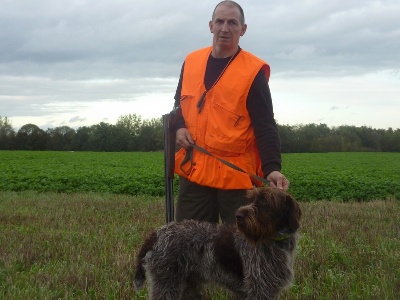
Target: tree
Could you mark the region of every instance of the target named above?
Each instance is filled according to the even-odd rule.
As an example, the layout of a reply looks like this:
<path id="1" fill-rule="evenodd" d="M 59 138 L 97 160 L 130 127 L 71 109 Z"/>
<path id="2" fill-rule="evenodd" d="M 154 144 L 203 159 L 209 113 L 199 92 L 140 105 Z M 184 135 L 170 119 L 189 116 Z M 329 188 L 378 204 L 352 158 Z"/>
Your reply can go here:
<path id="1" fill-rule="evenodd" d="M 400 152 L 400 129 L 394 130 L 390 127 L 384 134 L 382 140 L 382 151 L 391 152 Z"/>
<path id="2" fill-rule="evenodd" d="M 117 121 L 116 126 L 125 128 L 126 129 L 130 132 L 132 136 L 138 136 L 140 132 L 140 128 L 142 127 L 143 123 L 141 116 L 139 116 L 135 114 L 127 114 L 129 115 L 124 115 L 119 117 Z"/>
<path id="3" fill-rule="evenodd" d="M 343 152 L 350 152 L 363 151 L 362 142 L 360 138 L 356 133 L 355 126 L 340 126 L 334 129 L 335 133 L 340 136 L 340 151 Z"/>
<path id="4" fill-rule="evenodd" d="M 7 117 L 4 117 L 0 116 L 0 150 L 10 150 L 14 148 L 15 131 L 13 129 L 11 123 Z"/>
<path id="5" fill-rule="evenodd" d="M 32 124 L 27 124 L 22 126 L 17 133 L 16 138 L 17 145 L 18 149 L 25 150 L 46 150 L 47 136 L 45 132 L 36 125 Z"/>
<path id="6" fill-rule="evenodd" d="M 107 151 L 108 141 L 109 132 L 110 130 L 109 129 L 111 125 L 107 123 L 103 122 L 100 122 L 102 123 L 95 125 L 90 126 L 91 132 L 91 136 L 90 134 L 88 144 L 89 150 L 96 151 Z"/>
<path id="7" fill-rule="evenodd" d="M 377 130 L 370 127 L 362 126 L 363 127 L 355 128 L 355 132 L 361 140 L 362 146 L 363 147 L 365 151 L 381 151 L 381 144 L 382 134 Z"/>
<path id="8" fill-rule="evenodd" d="M 92 128 L 85 126 L 78 128 L 71 143 L 71 150 L 78 151 L 86 151 L 91 150 L 89 145 L 89 141 L 92 134 Z"/>
<path id="9" fill-rule="evenodd" d="M 162 119 L 161 118 L 157 119 L 152 119 L 148 121 L 144 121 L 144 122 L 140 129 L 140 134 L 138 139 L 139 149 L 141 151 L 157 151 L 163 149 L 163 128 Z"/>
<path id="10" fill-rule="evenodd" d="M 60 126 L 62 127 L 57 127 L 53 129 L 48 129 L 47 132 L 48 138 L 48 142 L 47 149 L 50 150 L 56 150 L 60 151 L 65 150 L 69 151 L 72 150 L 72 142 L 76 133 L 75 130 L 67 126 Z"/>

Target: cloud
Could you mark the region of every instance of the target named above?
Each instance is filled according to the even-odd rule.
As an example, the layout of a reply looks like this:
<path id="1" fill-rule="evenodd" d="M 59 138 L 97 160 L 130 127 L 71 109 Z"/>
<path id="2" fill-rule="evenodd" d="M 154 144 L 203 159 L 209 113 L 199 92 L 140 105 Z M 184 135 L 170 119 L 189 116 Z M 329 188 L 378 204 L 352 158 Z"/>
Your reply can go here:
<path id="1" fill-rule="evenodd" d="M 155 106 L 147 103 L 157 103 L 161 108 L 157 113 L 171 107 L 182 63 L 187 53 L 195 49 L 210 45 L 212 38 L 207 25 L 214 7 L 220 1 L 158 1 L 154 0 L 140 1 L 108 0 L 98 1 L 26 0 L 3 1 L 0 16 L 0 115 L 7 116 L 19 124 L 27 121 L 58 124 L 64 122 L 76 125 L 106 119 L 113 121 L 120 105 L 127 113 L 138 112 L 153 116 Z M 397 106 L 399 90 L 400 42 L 400 2 L 391 0 L 303 1 L 267 1 L 258 0 L 242 2 L 248 28 L 240 43 L 243 48 L 268 61 L 272 70 L 271 84 L 275 107 L 281 112 L 280 103 L 288 103 L 288 107 L 295 107 L 299 101 L 319 108 L 318 100 L 328 105 L 326 110 L 330 112 L 351 111 L 343 109 L 351 103 L 351 109 L 377 100 L 389 107 Z M 302 120 L 330 120 L 330 116 L 318 117 L 305 113 Z M 399 121 L 389 118 L 389 123 L 400 127 Z M 97 111 L 100 103 L 105 111 Z M 96 119 L 92 111 L 96 111 L 100 118 Z M 289 111 L 282 109 L 284 118 Z M 375 86 L 378 90 L 367 94 Z M 78 115 L 81 119 L 71 122 Z"/>
<path id="2" fill-rule="evenodd" d="M 279 68 L 278 72 L 291 72 L 295 73 L 312 72 L 321 76 L 362 74 L 390 69 L 398 68 L 398 53 L 400 49 L 400 36 L 398 16 L 400 12 L 400 4 L 395 1 L 344 1 L 340 0 L 331 2 L 311 1 L 286 1 L 276 5 L 269 4 L 270 9 L 253 11 L 260 18 L 256 18 L 259 28 L 264 28 L 265 34 L 261 35 L 259 30 L 250 33 L 254 36 L 266 36 L 262 40 L 258 54 L 268 53 L 268 57 Z M 259 40 L 251 46 L 258 47 Z M 257 5 L 252 8 L 258 10 Z"/>
<path id="3" fill-rule="evenodd" d="M 69 123 L 81 122 L 86 120 L 86 118 L 78 117 L 80 116 L 76 116 L 72 118 L 69 120 Z"/>
<path id="4" fill-rule="evenodd" d="M 332 110 L 344 110 L 349 109 L 349 106 L 339 107 L 341 106 L 333 106 L 329 109 Z"/>

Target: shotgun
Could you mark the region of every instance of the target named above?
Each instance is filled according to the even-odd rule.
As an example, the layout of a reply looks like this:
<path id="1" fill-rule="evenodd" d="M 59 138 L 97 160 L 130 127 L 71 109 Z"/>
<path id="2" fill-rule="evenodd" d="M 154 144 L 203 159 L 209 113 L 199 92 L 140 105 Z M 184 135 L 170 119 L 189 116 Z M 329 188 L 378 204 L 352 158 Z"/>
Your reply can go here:
<path id="1" fill-rule="evenodd" d="M 174 120 L 175 115 L 176 111 L 174 110 L 169 113 L 162 116 L 163 124 L 164 155 L 164 164 L 165 184 L 166 206 L 166 223 L 173 222 L 174 220 L 174 204 L 173 185 L 174 177 L 175 155 L 175 142 L 176 134 Z"/>

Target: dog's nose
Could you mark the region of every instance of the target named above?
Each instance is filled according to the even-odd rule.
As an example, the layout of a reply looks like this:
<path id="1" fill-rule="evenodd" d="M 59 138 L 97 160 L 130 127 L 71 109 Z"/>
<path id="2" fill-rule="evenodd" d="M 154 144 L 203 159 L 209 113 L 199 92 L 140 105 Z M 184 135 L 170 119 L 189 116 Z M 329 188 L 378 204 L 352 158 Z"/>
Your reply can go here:
<path id="1" fill-rule="evenodd" d="M 236 212 L 235 216 L 237 221 L 238 222 L 242 222 L 245 216 L 244 215 L 242 212 Z"/>

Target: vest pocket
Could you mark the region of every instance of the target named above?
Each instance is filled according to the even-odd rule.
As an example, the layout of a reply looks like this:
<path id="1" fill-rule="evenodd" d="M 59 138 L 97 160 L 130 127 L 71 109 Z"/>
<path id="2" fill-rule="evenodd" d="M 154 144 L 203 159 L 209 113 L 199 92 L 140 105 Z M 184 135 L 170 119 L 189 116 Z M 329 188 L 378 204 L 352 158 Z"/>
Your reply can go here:
<path id="1" fill-rule="evenodd" d="M 217 103 L 213 103 L 211 110 L 210 110 L 205 141 L 206 146 L 216 154 L 222 156 L 236 156 L 245 153 L 247 144 L 248 130 L 250 124 L 245 116 L 230 110 Z"/>

